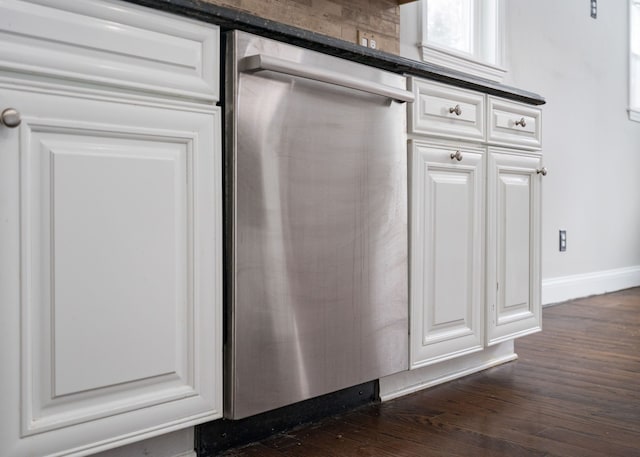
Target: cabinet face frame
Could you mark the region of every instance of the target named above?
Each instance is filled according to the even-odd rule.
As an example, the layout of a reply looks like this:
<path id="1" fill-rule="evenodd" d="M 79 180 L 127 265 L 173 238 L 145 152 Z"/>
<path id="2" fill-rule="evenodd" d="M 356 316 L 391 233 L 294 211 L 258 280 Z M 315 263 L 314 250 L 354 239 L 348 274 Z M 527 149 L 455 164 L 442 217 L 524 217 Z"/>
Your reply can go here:
<path id="1" fill-rule="evenodd" d="M 483 316 L 484 276 L 483 272 L 484 220 L 484 149 L 438 142 L 411 140 L 409 144 L 410 186 L 410 368 L 414 369 L 483 349 Z M 457 152 L 462 154 L 461 162 L 450 156 Z M 439 252 L 446 245 L 450 252 Z M 450 258 L 455 254 L 454 263 Z"/>
<path id="2" fill-rule="evenodd" d="M 541 155 L 523 154 L 513 150 L 489 147 L 487 158 L 487 254 L 486 333 L 488 346 L 536 332 L 541 330 L 541 261 L 541 181 L 543 177 L 536 172 L 542 165 Z M 526 242 L 524 250 L 519 246 Z"/>

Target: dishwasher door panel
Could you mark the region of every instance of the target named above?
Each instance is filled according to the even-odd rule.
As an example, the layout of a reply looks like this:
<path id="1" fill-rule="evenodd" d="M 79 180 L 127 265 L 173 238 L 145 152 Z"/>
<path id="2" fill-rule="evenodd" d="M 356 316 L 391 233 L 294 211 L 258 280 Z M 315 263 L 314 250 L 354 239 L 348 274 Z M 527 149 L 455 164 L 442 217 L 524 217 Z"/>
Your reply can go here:
<path id="1" fill-rule="evenodd" d="M 302 78 L 264 71 L 236 74 L 230 143 L 233 159 L 226 173 L 231 184 L 232 245 L 230 285 L 230 338 L 227 355 L 227 417 L 241 418 L 407 369 L 408 344 L 407 181 L 405 105 L 380 96 Z M 237 58 L 252 53 L 262 39 L 250 38 L 236 42 Z M 297 58 L 315 54 L 295 48 Z"/>

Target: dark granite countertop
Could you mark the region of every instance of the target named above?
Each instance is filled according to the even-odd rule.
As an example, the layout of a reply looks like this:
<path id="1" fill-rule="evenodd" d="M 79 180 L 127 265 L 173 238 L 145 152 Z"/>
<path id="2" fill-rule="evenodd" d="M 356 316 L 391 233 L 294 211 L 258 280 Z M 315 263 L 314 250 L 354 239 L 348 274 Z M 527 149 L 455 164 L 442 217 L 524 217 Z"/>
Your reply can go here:
<path id="1" fill-rule="evenodd" d="M 218 25 L 224 30 L 237 29 L 275 39 L 393 72 L 413 75 L 514 100 L 534 105 L 543 105 L 546 99 L 537 94 L 501 84 L 496 82 L 432 64 L 426 63 L 363 47 L 356 44 L 265 19 L 236 10 L 211 4 L 202 0 L 124 0 L 129 2 L 189 17 Z"/>

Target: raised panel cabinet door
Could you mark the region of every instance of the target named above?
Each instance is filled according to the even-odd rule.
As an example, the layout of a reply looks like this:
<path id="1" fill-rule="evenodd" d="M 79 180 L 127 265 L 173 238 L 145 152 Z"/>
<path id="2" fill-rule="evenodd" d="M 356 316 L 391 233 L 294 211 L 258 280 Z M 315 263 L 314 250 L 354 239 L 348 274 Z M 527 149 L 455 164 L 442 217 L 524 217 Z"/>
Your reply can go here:
<path id="1" fill-rule="evenodd" d="M 483 156 L 482 150 L 470 148 L 453 148 L 449 146 L 417 142 L 410 142 L 410 177 L 411 181 L 410 206 L 410 328 L 411 332 L 410 365 L 413 369 L 483 349 L 482 311 L 483 307 L 483 211 L 484 191 Z"/>
<path id="2" fill-rule="evenodd" d="M 541 182 L 541 156 L 523 155 L 490 148 L 488 158 L 487 215 L 488 219 L 487 254 L 487 344 L 491 345 L 541 330 L 540 269 Z"/>
<path id="3" fill-rule="evenodd" d="M 21 112 L 22 122 L 17 128 L 0 127 L 0 363 L 2 367 L 0 394 L 0 455 L 11 457 L 54 456 L 81 456 L 220 417 L 222 412 L 221 263 L 221 192 L 220 121 L 218 108 L 195 110 L 70 97 L 0 87 L 0 110 L 10 106 Z"/>

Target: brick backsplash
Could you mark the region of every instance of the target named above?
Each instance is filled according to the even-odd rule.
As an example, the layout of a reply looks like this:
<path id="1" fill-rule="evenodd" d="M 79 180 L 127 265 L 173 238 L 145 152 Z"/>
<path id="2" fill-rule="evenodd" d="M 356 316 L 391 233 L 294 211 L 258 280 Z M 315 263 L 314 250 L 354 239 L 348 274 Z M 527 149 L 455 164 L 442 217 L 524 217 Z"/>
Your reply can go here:
<path id="1" fill-rule="evenodd" d="M 400 13 L 397 0 L 204 0 L 210 3 L 233 8 L 248 12 L 260 17 L 276 21 L 326 35 L 342 39 L 356 44 L 358 30 L 372 33 L 377 37 L 378 49 L 395 54 L 399 54 L 399 35 Z"/>

